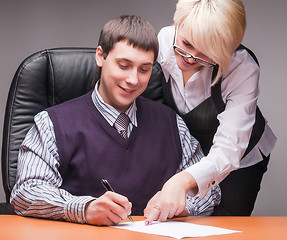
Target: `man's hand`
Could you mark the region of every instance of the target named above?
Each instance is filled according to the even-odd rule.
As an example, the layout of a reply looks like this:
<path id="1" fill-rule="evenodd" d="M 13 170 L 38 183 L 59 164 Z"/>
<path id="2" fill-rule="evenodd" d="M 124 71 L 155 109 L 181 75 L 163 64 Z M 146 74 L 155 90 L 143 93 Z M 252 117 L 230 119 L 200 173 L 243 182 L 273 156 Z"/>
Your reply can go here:
<path id="1" fill-rule="evenodd" d="M 151 198 L 146 207 L 144 211 L 144 215 L 147 219 L 146 220 L 146 226 L 157 220 L 164 221 L 175 216 L 187 216 L 187 211 L 185 210 L 186 202 L 186 195 L 188 190 L 197 186 L 195 179 L 188 173 L 183 171 L 175 175 L 168 180 L 164 185 L 161 191 L 157 193 Z"/>
<path id="2" fill-rule="evenodd" d="M 127 198 L 119 194 L 112 192 L 108 191 L 97 199 L 87 203 L 85 212 L 86 216 L 86 220 L 88 224 L 95 225 L 113 225 L 118 224 L 122 220 L 126 219 L 131 213 L 131 209 L 132 205 Z"/>

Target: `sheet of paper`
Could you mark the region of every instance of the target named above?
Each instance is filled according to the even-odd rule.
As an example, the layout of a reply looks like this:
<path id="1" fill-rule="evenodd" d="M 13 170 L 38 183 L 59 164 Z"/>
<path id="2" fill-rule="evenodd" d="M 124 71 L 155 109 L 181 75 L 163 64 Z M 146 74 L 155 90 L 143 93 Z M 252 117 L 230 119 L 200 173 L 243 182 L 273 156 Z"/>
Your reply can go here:
<path id="1" fill-rule="evenodd" d="M 196 237 L 216 235 L 236 233 L 241 231 L 235 231 L 227 229 L 209 226 L 182 222 L 175 221 L 159 222 L 153 222 L 153 224 L 146 226 L 144 221 L 137 221 L 133 223 L 131 222 L 125 222 L 112 227 L 123 229 L 157 235 L 167 236 L 179 239 L 186 237 Z"/>

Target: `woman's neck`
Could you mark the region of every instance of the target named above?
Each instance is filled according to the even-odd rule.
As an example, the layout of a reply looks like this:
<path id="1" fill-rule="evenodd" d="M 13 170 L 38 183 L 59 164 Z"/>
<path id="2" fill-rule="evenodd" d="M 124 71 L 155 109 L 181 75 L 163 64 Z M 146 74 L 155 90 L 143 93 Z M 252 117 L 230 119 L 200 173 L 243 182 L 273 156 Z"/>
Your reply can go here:
<path id="1" fill-rule="evenodd" d="M 184 86 L 185 86 L 188 81 L 194 74 L 200 70 L 201 69 L 195 69 L 191 71 L 186 72 L 188 71 L 182 71 L 183 80 Z"/>

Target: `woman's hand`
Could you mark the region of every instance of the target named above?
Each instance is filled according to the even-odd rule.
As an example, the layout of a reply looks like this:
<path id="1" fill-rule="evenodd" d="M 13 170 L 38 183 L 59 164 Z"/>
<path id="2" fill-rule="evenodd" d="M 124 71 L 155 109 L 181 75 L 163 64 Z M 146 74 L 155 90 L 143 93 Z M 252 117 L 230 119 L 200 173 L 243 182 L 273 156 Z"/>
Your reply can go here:
<path id="1" fill-rule="evenodd" d="M 144 211 L 144 215 L 147 219 L 146 220 L 146 226 L 157 220 L 164 221 L 175 216 L 187 216 L 187 211 L 185 210 L 186 202 L 186 195 L 188 190 L 197 186 L 196 182 L 192 175 L 184 171 L 178 173 L 169 179 L 164 185 L 161 191 L 157 193 L 151 198 L 146 207 Z"/>
<path id="2" fill-rule="evenodd" d="M 131 209 L 132 205 L 127 198 L 119 194 L 112 192 L 108 191 L 97 199 L 87 203 L 85 212 L 86 216 L 86 220 L 88 224 L 95 225 L 113 225 L 118 224 L 122 220 L 126 219 L 131 213 Z"/>

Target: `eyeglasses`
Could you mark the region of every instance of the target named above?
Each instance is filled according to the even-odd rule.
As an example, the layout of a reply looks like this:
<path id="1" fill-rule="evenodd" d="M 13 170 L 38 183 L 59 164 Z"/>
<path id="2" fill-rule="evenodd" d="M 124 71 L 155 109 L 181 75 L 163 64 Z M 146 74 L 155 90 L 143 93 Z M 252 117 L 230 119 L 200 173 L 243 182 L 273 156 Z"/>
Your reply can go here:
<path id="1" fill-rule="evenodd" d="M 198 57 L 193 56 L 192 54 L 184 50 L 175 44 L 176 36 L 177 38 L 177 27 L 176 27 L 174 40 L 173 47 L 174 51 L 180 55 L 186 58 L 192 58 L 196 61 L 195 62 L 203 66 L 209 67 L 213 67 L 217 65 L 215 64 Z"/>
<path id="2" fill-rule="evenodd" d="M 212 63 L 198 57 L 193 56 L 191 53 L 189 53 L 176 45 L 175 43 L 173 46 L 174 51 L 180 55 L 186 58 L 193 58 L 195 61 L 196 62 L 201 65 L 204 66 L 209 67 L 213 67 L 217 65 L 213 63 Z"/>

